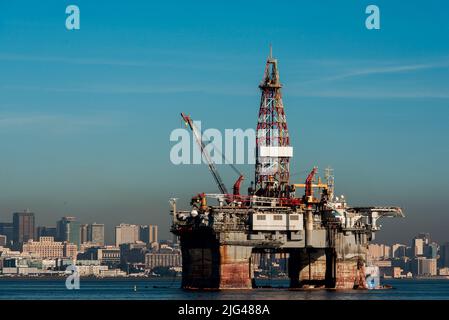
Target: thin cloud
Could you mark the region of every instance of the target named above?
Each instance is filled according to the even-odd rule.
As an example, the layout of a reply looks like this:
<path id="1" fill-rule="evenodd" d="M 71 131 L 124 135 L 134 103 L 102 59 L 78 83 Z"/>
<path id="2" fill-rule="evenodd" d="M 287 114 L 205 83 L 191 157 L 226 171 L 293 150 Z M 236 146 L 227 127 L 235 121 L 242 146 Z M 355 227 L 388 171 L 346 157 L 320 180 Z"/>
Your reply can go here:
<path id="1" fill-rule="evenodd" d="M 443 66 L 443 65 L 421 64 L 416 64 L 414 65 L 409 65 L 389 66 L 383 67 L 371 68 L 356 70 L 346 73 L 325 78 L 321 79 L 323 81 L 332 81 L 349 78 L 361 76 L 381 74 L 399 73 L 416 71 L 429 69 L 436 68 Z M 449 66 L 447 64 L 444 66 Z"/>
<path id="2" fill-rule="evenodd" d="M 341 98 L 362 98 L 366 99 L 399 98 L 410 99 L 414 98 L 449 99 L 449 93 L 443 88 L 420 87 L 415 81 L 413 86 L 404 86 L 403 82 L 399 83 L 395 82 L 388 85 L 376 83 L 376 89 L 371 88 L 374 84 L 371 82 L 340 82 L 346 87 L 338 89 L 336 85 L 341 80 L 345 80 L 360 77 L 367 77 L 377 75 L 383 75 L 385 80 L 391 79 L 389 75 L 405 73 L 414 73 L 434 69 L 444 69 L 449 68 L 449 60 L 442 60 L 431 63 L 389 64 L 383 63 L 383 66 L 377 61 L 378 66 L 370 67 L 363 67 L 363 66 L 348 68 L 349 61 L 340 61 L 340 63 L 333 61 L 330 70 L 343 69 L 349 69 L 349 71 L 342 71 L 338 72 L 334 71 L 334 75 L 320 77 L 316 79 L 294 83 L 289 86 L 290 95 L 306 97 Z M 373 65 L 377 62 L 359 61 L 356 61 L 352 64 Z M 319 60 L 314 62 L 319 64 Z M 409 75 L 412 76 L 417 77 L 417 75 Z"/>
<path id="3" fill-rule="evenodd" d="M 424 64 L 426 63 L 418 64 L 398 65 L 380 66 L 368 68 L 353 68 L 352 70 L 344 72 L 329 76 L 322 77 L 317 79 L 308 80 L 301 82 L 295 84 L 300 85 L 312 83 L 316 83 L 329 82 L 347 79 L 356 77 L 376 75 L 383 74 L 390 74 L 411 72 L 428 70 L 432 69 L 449 68 L 449 61 L 444 61 L 442 62 Z M 365 65 L 373 64 L 373 62 L 364 62 Z M 338 68 L 338 64 L 334 64 L 333 68 Z"/>

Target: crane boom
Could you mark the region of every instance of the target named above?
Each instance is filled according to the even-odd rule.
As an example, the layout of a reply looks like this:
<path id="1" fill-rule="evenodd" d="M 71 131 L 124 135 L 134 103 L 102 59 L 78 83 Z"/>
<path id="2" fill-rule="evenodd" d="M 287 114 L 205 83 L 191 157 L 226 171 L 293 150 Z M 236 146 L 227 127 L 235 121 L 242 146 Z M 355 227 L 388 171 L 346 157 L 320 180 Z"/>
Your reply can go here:
<path id="1" fill-rule="evenodd" d="M 223 194 L 228 194 L 228 193 L 227 189 L 222 180 L 212 160 L 207 152 L 205 152 L 205 146 L 203 140 L 202 142 L 201 134 L 195 125 L 191 118 L 183 113 L 181 113 L 181 115 L 187 126 L 188 125 L 189 126 L 193 133 L 196 141 L 201 150 L 202 154 L 206 160 L 210 171 L 211 171 L 212 175 L 220 190 Z"/>

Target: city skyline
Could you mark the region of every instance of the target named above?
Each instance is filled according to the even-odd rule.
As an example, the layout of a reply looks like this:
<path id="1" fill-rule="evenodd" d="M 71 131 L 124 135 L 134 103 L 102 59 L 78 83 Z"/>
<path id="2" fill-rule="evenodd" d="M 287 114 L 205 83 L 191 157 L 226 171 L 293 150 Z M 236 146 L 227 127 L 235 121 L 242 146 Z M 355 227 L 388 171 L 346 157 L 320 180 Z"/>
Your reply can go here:
<path id="1" fill-rule="evenodd" d="M 392 245 L 378 244 L 369 244 L 368 252 L 367 256 L 371 263 L 379 268 L 381 275 L 394 278 L 427 277 L 432 277 L 439 276 L 445 278 L 449 275 L 449 242 L 439 244 L 433 241 L 429 233 L 420 233 L 412 239 L 410 245 L 397 243 Z"/>
<path id="2" fill-rule="evenodd" d="M 11 221 L 0 221 L 0 235 L 6 236 L 7 243 L 14 242 L 14 246 L 19 246 L 24 243 L 29 239 L 39 240 L 40 237 L 52 237 L 56 240 L 65 241 L 75 244 L 79 246 L 85 243 L 104 245 L 108 244 L 127 243 L 127 241 L 123 241 L 117 240 L 117 228 L 124 227 L 129 227 L 136 228 L 136 232 L 133 239 L 150 243 L 158 240 L 159 229 L 158 225 L 152 224 L 131 224 L 123 222 L 118 225 L 109 227 L 115 232 L 105 232 L 105 224 L 95 222 L 87 223 L 79 221 L 73 216 L 63 216 L 50 225 L 41 225 L 37 223 L 35 213 L 28 209 L 22 211 L 14 212 L 11 217 Z M 23 220 L 25 218 L 31 219 L 32 223 L 26 221 L 26 228 L 24 228 L 23 223 L 19 224 L 19 216 Z M 174 238 L 172 237 L 164 239 L 167 240 Z M 74 225 L 71 228 L 70 224 Z"/>
<path id="3" fill-rule="evenodd" d="M 12 213 L 27 207 L 36 214 L 38 225 L 50 226 L 63 216 L 75 216 L 82 222 L 107 221 L 106 233 L 110 243 L 114 226 L 124 222 L 138 224 L 157 223 L 161 237 L 170 239 L 168 198 L 178 197 L 180 206 L 187 205 L 196 191 L 213 192 L 217 189 L 205 166 L 173 166 L 169 160 L 171 130 L 181 127 L 179 112 L 187 112 L 203 122 L 204 128 L 255 128 L 260 94 L 258 88 L 270 42 L 279 61 L 285 108 L 291 130 L 290 136 L 295 152 L 292 168 L 294 182 L 302 183 L 313 166 L 334 168 L 337 194 L 345 194 L 349 204 L 389 204 L 403 207 L 406 218 L 382 221 L 382 231 L 377 234 L 378 241 L 401 242 L 424 230 L 430 231 L 439 242 L 445 242 L 449 222 L 445 194 L 449 184 L 448 109 L 449 43 L 445 13 L 449 10 L 447 2 L 432 2 L 422 11 L 389 1 L 376 1 L 382 11 L 382 30 L 370 33 L 364 26 L 366 4 L 359 1 L 321 4 L 290 4 L 289 10 L 280 9 L 276 26 L 268 26 L 260 19 L 270 2 L 261 2 L 259 6 L 237 3 L 134 3 L 131 7 L 109 2 L 107 15 L 101 6 L 81 0 L 76 2 L 82 9 L 81 31 L 72 34 L 65 29 L 65 4 L 20 1 L 0 4 L 0 39 L 3 44 L 0 54 L 0 132 L 3 153 L 0 175 L 0 221 L 9 222 Z M 236 179 L 229 169 L 218 166 L 228 187 Z M 247 178 L 242 190 L 254 179 L 254 166 L 241 166 Z"/>

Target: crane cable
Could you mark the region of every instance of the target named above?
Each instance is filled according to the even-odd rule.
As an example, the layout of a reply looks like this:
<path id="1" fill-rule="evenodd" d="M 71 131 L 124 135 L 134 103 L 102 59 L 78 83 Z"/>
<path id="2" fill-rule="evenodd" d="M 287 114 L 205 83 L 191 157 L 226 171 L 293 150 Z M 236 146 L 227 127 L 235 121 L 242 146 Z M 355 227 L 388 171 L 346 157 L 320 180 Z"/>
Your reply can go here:
<path id="1" fill-rule="evenodd" d="M 208 136 L 204 135 L 204 133 L 200 132 L 201 141 L 198 136 L 197 139 L 200 143 L 200 147 L 203 154 L 204 154 L 204 140 L 208 141 L 210 143 L 207 143 L 213 146 L 214 152 L 217 152 L 221 157 L 225 164 L 229 165 L 237 175 L 241 176 L 243 175 L 233 163 L 229 161 L 226 157 L 221 151 L 211 140 Z M 196 131 L 199 131 L 197 127 L 195 126 Z M 192 120 L 192 124 L 195 125 L 193 121 Z"/>

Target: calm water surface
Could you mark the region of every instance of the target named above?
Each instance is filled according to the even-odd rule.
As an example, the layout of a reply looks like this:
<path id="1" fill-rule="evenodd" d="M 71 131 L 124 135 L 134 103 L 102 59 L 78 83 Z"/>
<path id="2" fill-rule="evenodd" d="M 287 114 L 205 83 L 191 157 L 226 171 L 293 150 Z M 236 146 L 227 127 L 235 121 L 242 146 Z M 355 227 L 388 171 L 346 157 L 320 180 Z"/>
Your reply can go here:
<path id="1" fill-rule="evenodd" d="M 395 289 L 387 290 L 359 291 L 292 291 L 285 288 L 259 289 L 240 291 L 202 292 L 193 292 L 180 289 L 180 279 L 131 279 L 113 280 L 81 279 L 79 290 L 66 290 L 64 279 L 52 279 L 48 280 L 38 279 L 22 280 L 0 279 L 0 299 L 22 300 L 27 299 L 60 299 L 64 300 L 79 299 L 86 299 L 109 300 L 113 299 L 152 300 L 229 300 L 233 299 L 242 300 L 264 299 L 273 300 L 279 299 L 284 300 L 320 300 L 324 299 L 341 300 L 445 300 L 449 300 L 449 280 L 387 280 L 382 283 L 392 285 Z M 288 286 L 288 281 L 272 280 L 268 284 L 274 287 Z"/>

